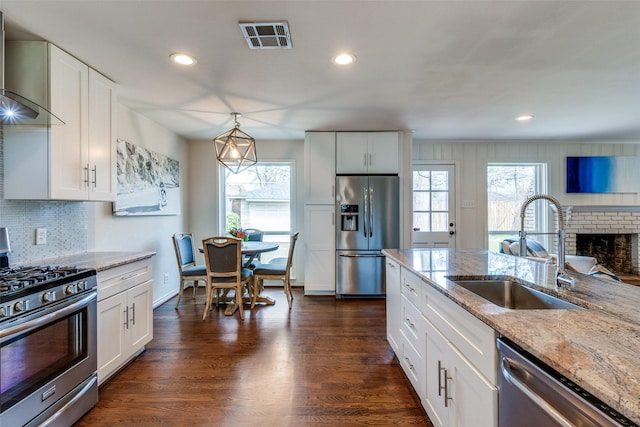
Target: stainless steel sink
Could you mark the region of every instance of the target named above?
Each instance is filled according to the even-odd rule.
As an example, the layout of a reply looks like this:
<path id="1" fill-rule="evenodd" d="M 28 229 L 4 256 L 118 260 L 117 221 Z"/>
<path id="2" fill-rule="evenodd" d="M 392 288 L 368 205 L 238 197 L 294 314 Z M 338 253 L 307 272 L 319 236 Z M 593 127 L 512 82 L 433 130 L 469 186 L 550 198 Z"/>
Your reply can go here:
<path id="1" fill-rule="evenodd" d="M 458 285 L 497 305 L 505 308 L 518 310 L 535 309 L 582 309 L 582 307 L 525 286 L 513 280 L 507 279 L 473 279 L 457 280 L 449 279 Z"/>

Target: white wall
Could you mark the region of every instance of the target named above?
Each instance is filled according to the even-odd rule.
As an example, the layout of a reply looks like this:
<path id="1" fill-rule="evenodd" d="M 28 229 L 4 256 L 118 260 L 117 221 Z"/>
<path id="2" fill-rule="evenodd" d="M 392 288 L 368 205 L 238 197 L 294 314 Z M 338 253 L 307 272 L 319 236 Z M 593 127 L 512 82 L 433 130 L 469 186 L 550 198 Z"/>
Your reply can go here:
<path id="1" fill-rule="evenodd" d="M 112 203 L 87 203 L 89 207 L 88 220 L 88 251 L 154 251 L 157 255 L 153 259 L 153 297 L 155 306 L 176 294 L 179 282 L 179 276 L 171 237 L 174 233 L 187 230 L 188 209 L 185 203 L 187 199 L 189 166 L 186 141 L 160 125 L 134 112 L 119 104 L 118 112 L 117 137 L 174 159 L 180 161 L 181 215 L 167 216 L 116 217 L 112 215 Z M 169 281 L 163 280 L 166 273 Z"/>
<path id="2" fill-rule="evenodd" d="M 616 206 L 640 206 L 640 196 L 627 194 L 569 194 L 565 192 L 566 156 L 640 156 L 640 143 L 619 144 L 609 143 L 584 143 L 568 141 L 507 141 L 503 142 L 489 141 L 438 142 L 419 140 L 413 140 L 413 161 L 448 161 L 457 162 L 459 181 L 457 196 L 457 248 L 485 248 L 487 243 L 486 167 L 488 163 L 499 162 L 535 162 L 548 164 L 549 194 L 557 198 L 562 205 L 583 206 L 595 205 Z M 473 200 L 475 207 L 461 209 L 460 200 Z"/>
<path id="3" fill-rule="evenodd" d="M 189 187 L 187 204 L 190 208 L 188 215 L 188 222 L 195 242 L 200 242 L 204 239 L 220 233 L 224 235 L 225 231 L 220 229 L 219 208 L 221 201 L 219 197 L 219 167 L 216 160 L 214 143 L 210 140 L 194 140 L 189 142 L 188 159 L 191 168 L 188 173 Z M 294 162 L 295 173 L 292 196 L 293 206 L 292 231 L 299 231 L 303 229 L 304 208 L 303 159 L 304 140 L 257 140 L 256 145 L 258 161 L 275 161 L 290 160 Z M 304 276 L 302 250 L 295 249 L 293 268 L 297 281 L 301 281 Z M 295 248 L 304 248 L 304 237 L 301 233 Z M 199 262 L 204 263 L 203 259 L 200 254 Z"/>

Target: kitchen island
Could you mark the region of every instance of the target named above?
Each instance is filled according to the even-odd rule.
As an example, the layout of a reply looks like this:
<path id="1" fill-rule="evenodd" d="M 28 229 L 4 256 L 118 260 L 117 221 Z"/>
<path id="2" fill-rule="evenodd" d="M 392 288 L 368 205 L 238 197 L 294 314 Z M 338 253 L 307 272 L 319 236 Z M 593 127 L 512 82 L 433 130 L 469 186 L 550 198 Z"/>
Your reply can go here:
<path id="1" fill-rule="evenodd" d="M 382 250 L 388 258 L 418 276 L 427 288 L 435 290 L 500 334 L 506 337 L 634 422 L 640 422 L 640 288 L 622 283 L 595 279 L 585 275 L 573 274 L 575 282 L 570 288 L 556 288 L 555 283 L 555 266 L 479 249 L 410 249 L 406 250 Z M 584 310 L 511 310 L 496 305 L 448 280 L 447 276 L 462 276 L 480 279 L 489 276 L 511 276 L 526 282 L 533 288 L 581 306 Z"/>

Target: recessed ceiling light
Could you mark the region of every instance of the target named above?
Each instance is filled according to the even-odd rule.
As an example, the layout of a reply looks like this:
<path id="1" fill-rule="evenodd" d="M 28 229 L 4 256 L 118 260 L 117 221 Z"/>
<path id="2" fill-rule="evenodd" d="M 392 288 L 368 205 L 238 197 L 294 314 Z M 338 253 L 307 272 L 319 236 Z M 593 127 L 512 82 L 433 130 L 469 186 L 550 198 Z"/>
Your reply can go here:
<path id="1" fill-rule="evenodd" d="M 515 120 L 518 121 L 527 121 L 532 120 L 534 116 L 530 114 L 525 114 L 523 115 L 517 116 Z"/>
<path id="2" fill-rule="evenodd" d="M 181 53 L 175 53 L 170 55 L 170 59 L 174 62 L 183 65 L 193 65 L 197 62 L 195 58 L 189 55 Z"/>
<path id="3" fill-rule="evenodd" d="M 339 65 L 347 65 L 353 63 L 356 59 L 356 58 L 353 54 L 343 53 L 338 55 L 333 58 L 333 62 Z"/>

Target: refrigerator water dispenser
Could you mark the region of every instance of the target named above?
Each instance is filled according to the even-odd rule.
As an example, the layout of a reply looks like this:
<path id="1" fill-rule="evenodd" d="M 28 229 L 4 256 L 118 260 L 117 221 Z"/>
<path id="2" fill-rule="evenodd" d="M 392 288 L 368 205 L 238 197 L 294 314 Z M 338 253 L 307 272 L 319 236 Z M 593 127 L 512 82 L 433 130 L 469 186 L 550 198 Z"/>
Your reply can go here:
<path id="1" fill-rule="evenodd" d="M 341 231 L 358 231 L 358 219 L 359 211 L 358 213 L 359 206 L 352 204 L 340 204 L 341 214 Z"/>

